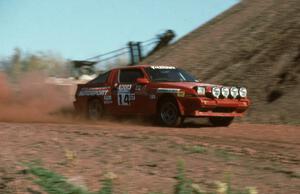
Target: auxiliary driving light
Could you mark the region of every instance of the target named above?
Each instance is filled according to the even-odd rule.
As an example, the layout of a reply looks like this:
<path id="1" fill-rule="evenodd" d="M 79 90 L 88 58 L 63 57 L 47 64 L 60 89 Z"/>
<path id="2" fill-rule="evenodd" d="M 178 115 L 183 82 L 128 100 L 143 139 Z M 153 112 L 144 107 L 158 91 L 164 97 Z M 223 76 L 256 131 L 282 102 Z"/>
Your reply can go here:
<path id="1" fill-rule="evenodd" d="M 221 93 L 221 92 L 220 88 L 216 87 L 213 87 L 212 89 L 212 93 L 215 98 L 219 98 L 219 97 Z"/>
<path id="2" fill-rule="evenodd" d="M 247 95 L 247 89 L 245 87 L 241 87 L 239 90 L 239 95 L 243 98 L 245 98 Z"/>
<path id="3" fill-rule="evenodd" d="M 239 96 L 239 91 L 237 87 L 233 87 L 230 89 L 230 93 L 233 98 L 237 98 L 238 94 Z"/>
<path id="4" fill-rule="evenodd" d="M 223 97 L 228 98 L 228 97 L 230 93 L 230 91 L 228 87 L 222 87 L 221 92 Z"/>

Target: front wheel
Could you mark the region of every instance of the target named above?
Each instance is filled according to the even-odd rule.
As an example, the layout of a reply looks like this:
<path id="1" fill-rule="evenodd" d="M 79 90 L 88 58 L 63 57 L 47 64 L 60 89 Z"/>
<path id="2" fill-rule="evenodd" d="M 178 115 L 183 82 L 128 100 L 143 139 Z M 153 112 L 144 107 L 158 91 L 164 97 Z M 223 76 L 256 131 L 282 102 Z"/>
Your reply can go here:
<path id="1" fill-rule="evenodd" d="M 179 126 L 182 122 L 183 120 L 181 116 L 176 102 L 172 100 L 165 100 L 167 101 L 163 101 L 159 107 L 158 118 L 159 116 L 160 123 L 161 123 L 166 126 L 174 127 Z"/>
<path id="2" fill-rule="evenodd" d="M 104 110 L 103 106 L 100 100 L 98 99 L 93 99 L 88 102 L 87 117 L 92 120 L 99 120 L 102 116 L 103 118 Z"/>
<path id="3" fill-rule="evenodd" d="M 229 126 L 232 122 L 234 118 L 235 117 L 209 117 L 209 120 L 213 126 Z"/>

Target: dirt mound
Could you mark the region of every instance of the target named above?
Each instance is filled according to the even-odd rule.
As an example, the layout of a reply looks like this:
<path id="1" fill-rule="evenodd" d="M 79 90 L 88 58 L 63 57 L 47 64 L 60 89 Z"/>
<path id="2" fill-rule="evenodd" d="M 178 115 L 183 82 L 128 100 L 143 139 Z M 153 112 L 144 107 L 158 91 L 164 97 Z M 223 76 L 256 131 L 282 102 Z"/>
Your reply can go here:
<path id="1" fill-rule="evenodd" d="M 193 73 L 204 82 L 219 83 L 230 85 L 239 85 L 246 86 L 249 90 L 249 94 L 253 102 L 252 106 L 244 120 L 248 121 L 278 123 L 300 123 L 300 105 L 299 101 L 300 95 L 300 24 L 300 1 L 296 0 L 284 1 L 286 0 L 245 0 L 230 9 L 206 24 L 195 30 L 175 43 L 144 60 L 143 63 L 170 64 L 183 68 Z"/>

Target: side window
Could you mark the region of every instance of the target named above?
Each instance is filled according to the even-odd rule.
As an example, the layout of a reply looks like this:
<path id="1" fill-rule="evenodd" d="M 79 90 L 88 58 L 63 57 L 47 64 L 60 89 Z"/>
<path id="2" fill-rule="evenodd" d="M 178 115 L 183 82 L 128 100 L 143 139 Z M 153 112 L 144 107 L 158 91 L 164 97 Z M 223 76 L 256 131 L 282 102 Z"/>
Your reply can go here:
<path id="1" fill-rule="evenodd" d="M 136 82 L 136 79 L 139 78 L 143 78 L 144 76 L 143 72 L 139 69 L 121 69 L 120 72 L 119 79 L 120 83 L 132 83 Z"/>
<path id="2" fill-rule="evenodd" d="M 110 74 L 110 71 L 102 74 L 101 74 L 93 80 L 90 81 L 90 83 L 105 83 L 107 80 Z"/>

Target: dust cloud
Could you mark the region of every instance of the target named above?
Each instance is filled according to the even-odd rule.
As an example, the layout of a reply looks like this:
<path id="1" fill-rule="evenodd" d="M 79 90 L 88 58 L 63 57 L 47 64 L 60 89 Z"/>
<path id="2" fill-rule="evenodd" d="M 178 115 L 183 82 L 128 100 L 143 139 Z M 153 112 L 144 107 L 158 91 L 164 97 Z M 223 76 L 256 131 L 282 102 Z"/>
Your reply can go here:
<path id="1" fill-rule="evenodd" d="M 73 110 L 72 103 L 72 98 L 75 85 L 58 85 L 46 83 L 47 76 L 39 72 L 30 72 L 20 75 L 17 82 L 10 82 L 5 73 L 0 72 L 0 121 L 5 122 L 55 122 L 70 121 L 71 116 L 62 114 L 63 110 L 69 110 L 70 114 Z"/>

